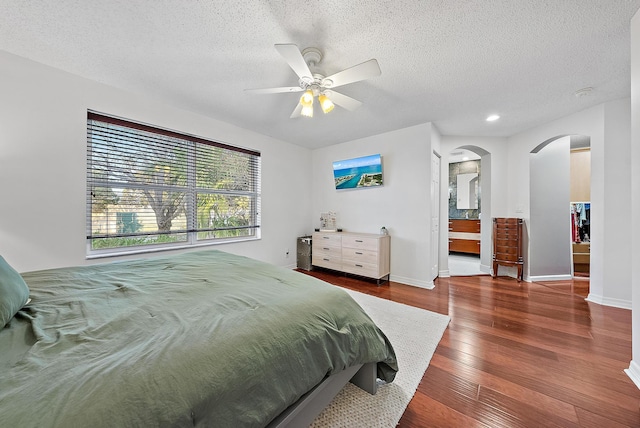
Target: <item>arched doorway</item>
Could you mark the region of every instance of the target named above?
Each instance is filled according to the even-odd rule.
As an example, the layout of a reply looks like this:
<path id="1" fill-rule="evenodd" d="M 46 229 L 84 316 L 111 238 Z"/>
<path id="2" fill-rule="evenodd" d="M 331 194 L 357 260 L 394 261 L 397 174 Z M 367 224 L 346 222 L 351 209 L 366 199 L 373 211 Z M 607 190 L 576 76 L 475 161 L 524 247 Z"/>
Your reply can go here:
<path id="1" fill-rule="evenodd" d="M 457 147 L 448 153 L 447 202 L 446 201 L 448 222 L 446 248 L 448 272 L 450 276 L 473 275 L 490 273 L 491 259 L 491 249 L 490 222 L 482 219 L 491 219 L 491 164 L 490 153 L 479 147 L 470 145 Z"/>
<path id="2" fill-rule="evenodd" d="M 571 161 L 578 154 L 583 158 L 584 151 L 589 149 L 590 143 L 589 137 L 576 135 L 560 135 L 547 140 L 535 147 L 530 154 L 530 219 L 528 227 L 528 243 L 526 242 L 529 278 L 533 281 L 547 281 L 572 279 L 578 266 L 584 270 L 585 253 L 588 264 L 589 228 L 590 193 L 579 192 L 578 189 L 590 188 L 590 160 Z M 576 183 L 577 177 L 584 177 L 586 173 L 588 183 Z M 575 168 L 589 169 L 581 172 Z"/>

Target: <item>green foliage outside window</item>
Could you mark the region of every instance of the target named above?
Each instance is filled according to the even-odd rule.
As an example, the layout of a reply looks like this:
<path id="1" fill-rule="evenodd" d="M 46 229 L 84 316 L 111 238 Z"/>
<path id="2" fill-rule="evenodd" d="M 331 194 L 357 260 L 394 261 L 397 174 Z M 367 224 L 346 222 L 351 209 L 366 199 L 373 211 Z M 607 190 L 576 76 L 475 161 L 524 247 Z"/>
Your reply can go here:
<path id="1" fill-rule="evenodd" d="M 206 144 L 187 136 L 177 136 L 172 132 L 152 132 L 156 129 L 134 124 L 130 126 L 121 120 L 90 113 L 88 123 L 88 236 L 92 250 L 114 248 L 193 243 L 201 241 L 255 236 L 259 223 L 259 154 L 214 143 Z"/>

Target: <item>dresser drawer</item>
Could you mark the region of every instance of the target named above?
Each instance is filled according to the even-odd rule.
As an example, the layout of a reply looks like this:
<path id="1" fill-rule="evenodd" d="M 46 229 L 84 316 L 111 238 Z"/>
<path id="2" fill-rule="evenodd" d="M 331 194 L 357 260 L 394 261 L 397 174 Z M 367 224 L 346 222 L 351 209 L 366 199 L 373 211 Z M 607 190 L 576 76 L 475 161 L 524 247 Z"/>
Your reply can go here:
<path id="1" fill-rule="evenodd" d="M 501 228 L 517 228 L 518 225 L 521 220 L 522 219 L 516 218 L 494 218 L 495 223 Z"/>
<path id="2" fill-rule="evenodd" d="M 518 233 L 519 233 L 517 228 L 514 228 L 510 229 L 505 229 L 497 230 L 496 233 L 496 237 L 499 239 L 510 239 L 517 240 L 518 238 Z"/>
<path id="3" fill-rule="evenodd" d="M 312 237 L 312 244 L 313 248 L 328 247 L 341 247 L 342 243 L 342 236 L 338 233 L 314 233 Z"/>
<path id="4" fill-rule="evenodd" d="M 494 260 L 504 261 L 513 262 L 518 262 L 519 258 L 517 254 L 513 254 L 496 252 L 494 256 Z"/>
<path id="5" fill-rule="evenodd" d="M 313 247 L 312 256 L 316 256 L 334 259 L 339 260 L 342 256 L 342 247 Z"/>
<path id="6" fill-rule="evenodd" d="M 343 259 L 355 262 L 377 264 L 378 260 L 378 251 L 367 250 L 355 248 L 342 248 L 342 255 Z"/>
<path id="7" fill-rule="evenodd" d="M 362 236 L 352 235 L 342 237 L 342 246 L 346 248 L 351 248 L 367 250 L 377 251 L 378 247 L 379 239 L 377 238 Z"/>
<path id="8" fill-rule="evenodd" d="M 378 266 L 375 264 L 355 261 L 343 260 L 342 266 L 342 270 L 345 272 L 372 278 L 378 278 L 379 276 Z"/>
<path id="9" fill-rule="evenodd" d="M 496 245 L 494 251 L 497 254 L 514 254 L 512 255 L 518 254 L 519 246 L 518 248 L 517 243 L 515 243 L 511 245 Z"/>
<path id="10" fill-rule="evenodd" d="M 456 232 L 480 233 L 480 220 L 472 219 L 474 220 L 460 219 L 450 219 L 449 222 L 449 231 Z"/>
<path id="11" fill-rule="evenodd" d="M 320 253 L 324 253 L 328 255 L 340 256 L 342 253 L 342 246 L 334 246 L 330 244 L 332 243 L 326 242 L 321 242 L 315 243 L 315 241 L 312 245 L 312 254 Z"/>
<path id="12" fill-rule="evenodd" d="M 515 248 L 517 249 L 519 248 L 519 244 L 518 240 L 506 240 L 496 239 L 494 243 L 494 247 L 497 249 Z"/>
<path id="13" fill-rule="evenodd" d="M 480 254 L 480 240 L 452 239 L 449 239 L 449 251 L 455 252 L 459 252 L 476 254 Z"/>
<path id="14" fill-rule="evenodd" d="M 340 256 L 334 256 L 322 253 L 315 253 L 315 251 L 312 255 L 312 265 L 325 268 L 336 270 L 342 270 L 342 260 Z"/>

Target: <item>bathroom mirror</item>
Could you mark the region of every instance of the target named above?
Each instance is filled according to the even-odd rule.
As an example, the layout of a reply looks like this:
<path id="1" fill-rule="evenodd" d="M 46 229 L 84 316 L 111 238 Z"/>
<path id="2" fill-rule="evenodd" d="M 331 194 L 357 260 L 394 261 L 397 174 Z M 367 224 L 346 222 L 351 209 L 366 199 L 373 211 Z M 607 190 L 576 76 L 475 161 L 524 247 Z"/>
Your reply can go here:
<path id="1" fill-rule="evenodd" d="M 478 209 L 478 173 L 467 173 L 465 174 L 458 174 L 456 178 L 457 194 L 457 209 Z"/>

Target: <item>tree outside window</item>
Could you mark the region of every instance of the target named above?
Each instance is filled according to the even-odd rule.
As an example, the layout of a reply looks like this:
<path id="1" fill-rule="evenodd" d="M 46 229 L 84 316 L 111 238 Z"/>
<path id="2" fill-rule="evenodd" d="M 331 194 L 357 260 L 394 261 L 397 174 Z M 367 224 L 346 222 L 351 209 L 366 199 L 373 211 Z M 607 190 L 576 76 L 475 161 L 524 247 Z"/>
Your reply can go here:
<path id="1" fill-rule="evenodd" d="M 87 234 L 90 252 L 113 251 L 118 248 L 188 245 L 252 238 L 258 236 L 260 195 L 259 186 L 260 153 L 160 129 L 90 112 L 88 118 L 88 159 Z"/>

